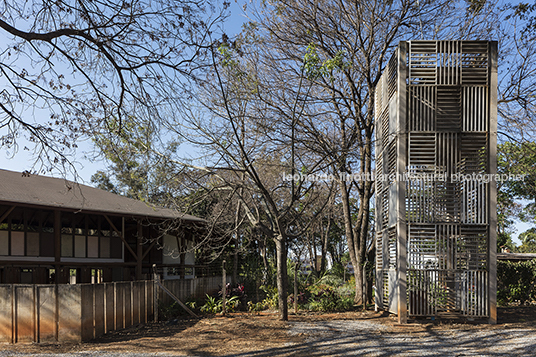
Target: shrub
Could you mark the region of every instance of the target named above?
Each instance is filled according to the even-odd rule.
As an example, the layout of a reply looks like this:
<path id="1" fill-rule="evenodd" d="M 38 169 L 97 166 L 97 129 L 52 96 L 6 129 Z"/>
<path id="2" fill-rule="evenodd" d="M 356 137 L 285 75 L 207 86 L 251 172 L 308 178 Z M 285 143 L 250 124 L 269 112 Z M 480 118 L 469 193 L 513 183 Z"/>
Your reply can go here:
<path id="1" fill-rule="evenodd" d="M 173 301 L 173 303 L 165 305 L 160 303 L 159 308 L 159 319 L 164 320 L 170 320 L 182 315 L 186 315 L 187 313 L 177 302 Z M 196 310 L 198 302 L 194 299 L 189 299 L 184 303 L 192 310 Z"/>
<path id="2" fill-rule="evenodd" d="M 533 300 L 536 296 L 534 288 L 536 281 L 536 260 L 529 261 L 516 262 L 504 261 L 497 261 L 497 300 L 500 305 L 504 305 L 517 301 L 522 304 L 529 300 Z"/>
<path id="3" fill-rule="evenodd" d="M 330 285 L 324 284 L 316 284 L 308 287 L 308 291 L 310 292 L 311 296 L 306 307 L 307 308 L 312 311 L 321 312 L 347 311 L 353 309 L 353 294 L 351 290 L 346 288 L 343 286 L 336 288 Z"/>
<path id="4" fill-rule="evenodd" d="M 274 309 L 274 310 L 278 308 L 278 291 L 276 287 L 266 286 L 265 287 L 264 285 L 259 288 L 262 290 L 266 293 L 266 297 L 262 302 L 263 306 L 267 309 Z"/>
<path id="5" fill-rule="evenodd" d="M 249 313 L 250 312 L 259 312 L 265 310 L 266 307 L 265 306 L 263 302 L 254 303 L 250 301 L 247 304 Z"/>
<path id="6" fill-rule="evenodd" d="M 200 311 L 205 313 L 214 314 L 222 312 L 223 308 L 223 303 L 222 299 L 217 299 L 207 294 L 207 299 L 204 305 L 200 307 Z M 238 296 L 234 296 L 226 300 L 226 312 L 234 312 L 240 303 Z"/>

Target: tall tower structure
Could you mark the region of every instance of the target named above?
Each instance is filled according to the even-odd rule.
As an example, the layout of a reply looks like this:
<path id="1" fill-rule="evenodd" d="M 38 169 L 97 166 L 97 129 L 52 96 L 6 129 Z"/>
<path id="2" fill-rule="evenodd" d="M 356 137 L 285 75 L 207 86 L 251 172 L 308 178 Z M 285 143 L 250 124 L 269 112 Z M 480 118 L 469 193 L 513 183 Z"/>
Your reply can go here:
<path id="1" fill-rule="evenodd" d="M 497 107 L 497 43 L 493 41 L 405 41 L 400 43 L 385 69 L 375 91 L 376 171 L 376 307 L 398 314 L 399 322 L 404 323 L 408 317 L 426 316 L 480 318 L 488 318 L 491 324 L 496 322 L 496 184 L 493 180 L 496 173 Z"/>

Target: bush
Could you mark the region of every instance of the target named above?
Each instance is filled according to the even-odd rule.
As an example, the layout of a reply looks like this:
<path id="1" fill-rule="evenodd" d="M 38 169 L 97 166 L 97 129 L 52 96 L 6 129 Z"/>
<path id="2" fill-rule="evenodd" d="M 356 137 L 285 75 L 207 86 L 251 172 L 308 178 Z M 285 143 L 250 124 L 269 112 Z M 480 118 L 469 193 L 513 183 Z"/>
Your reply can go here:
<path id="1" fill-rule="evenodd" d="M 330 273 L 326 273 L 313 284 L 306 286 L 303 290 L 299 290 L 297 301 L 301 310 L 308 310 L 318 312 L 325 312 L 346 311 L 353 310 L 355 289 L 351 284 L 346 283 L 339 277 Z M 260 303 L 247 302 L 249 312 L 256 312 L 268 309 L 278 309 L 278 293 L 277 288 L 269 286 L 261 286 L 260 288 L 266 293 L 266 298 Z M 287 298 L 289 305 L 293 304 L 295 299 L 294 294 L 289 294 Z"/>
<path id="2" fill-rule="evenodd" d="M 521 304 L 534 299 L 536 296 L 535 292 L 536 274 L 536 260 L 529 261 L 516 262 L 504 261 L 497 261 L 497 300 L 500 305 L 505 305 L 514 302 L 518 302 Z"/>
<path id="3" fill-rule="evenodd" d="M 165 305 L 160 303 L 159 308 L 159 319 L 164 320 L 170 320 L 188 314 L 184 309 L 184 308 L 174 301 L 173 303 Z M 184 303 L 192 310 L 196 310 L 198 302 L 194 299 L 189 299 Z"/>
<path id="4" fill-rule="evenodd" d="M 272 309 L 274 310 L 278 308 L 278 291 L 277 287 L 265 286 L 264 285 L 259 288 L 262 290 L 266 293 L 266 297 L 262 302 L 263 307 L 264 305 L 264 309 Z"/>
<path id="5" fill-rule="evenodd" d="M 222 312 L 223 308 L 223 303 L 222 299 L 217 299 L 207 294 L 207 299 L 204 305 L 200 307 L 200 311 L 206 313 L 210 314 L 214 314 Z M 240 303 L 238 296 L 234 296 L 226 300 L 226 312 L 234 312 Z"/>
<path id="6" fill-rule="evenodd" d="M 353 310 L 353 291 L 344 286 L 336 287 L 322 283 L 309 286 L 308 290 L 310 294 L 309 302 L 306 306 L 307 309 L 318 312 L 325 312 L 346 311 Z M 320 280 L 322 281 L 328 281 L 327 280 Z"/>

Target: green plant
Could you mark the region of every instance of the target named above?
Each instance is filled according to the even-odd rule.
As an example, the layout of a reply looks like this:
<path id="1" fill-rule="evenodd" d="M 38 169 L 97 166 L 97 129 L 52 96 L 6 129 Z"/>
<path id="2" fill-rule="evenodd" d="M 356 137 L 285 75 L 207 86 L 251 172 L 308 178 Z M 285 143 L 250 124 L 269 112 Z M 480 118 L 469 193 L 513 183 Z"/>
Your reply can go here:
<path id="1" fill-rule="evenodd" d="M 505 305 L 514 302 L 518 302 L 522 304 L 532 299 L 536 298 L 535 286 L 536 284 L 536 260 L 529 261 L 518 262 L 502 261 L 497 261 L 497 286 L 498 284 L 497 298 L 499 305 Z"/>
<path id="2" fill-rule="evenodd" d="M 207 295 L 207 299 L 204 305 L 200 309 L 201 312 L 210 314 L 214 314 L 222 312 L 223 308 L 223 301 L 214 297 Z M 226 300 L 226 312 L 234 312 L 240 303 L 240 301 L 236 295 L 227 299 Z"/>
<path id="3" fill-rule="evenodd" d="M 265 287 L 264 285 L 259 288 L 262 290 L 266 293 L 266 297 L 262 302 L 266 308 L 271 309 L 277 309 L 278 307 L 278 291 L 276 287 L 266 286 Z"/>
<path id="4" fill-rule="evenodd" d="M 163 320 L 168 320 L 176 318 L 178 316 L 185 315 L 186 311 L 178 303 L 174 301 L 173 303 L 165 305 L 160 303 L 159 308 L 159 318 Z M 197 302 L 194 298 L 185 302 L 185 304 L 192 310 L 197 310 Z"/>
<path id="5" fill-rule="evenodd" d="M 218 300 L 214 297 L 210 296 L 207 293 L 207 299 L 204 305 L 200 307 L 200 311 L 205 313 L 214 314 L 222 311 L 222 301 Z"/>
<path id="6" fill-rule="evenodd" d="M 308 290 L 311 295 L 306 306 L 305 307 L 312 311 L 322 312 L 345 311 L 353 310 L 353 291 L 344 285 L 336 287 L 323 283 L 318 283 L 308 287 Z M 331 281 L 330 280 L 323 278 L 318 281 L 321 282 Z M 341 280 L 335 280 L 336 283 Z"/>
<path id="7" fill-rule="evenodd" d="M 254 303 L 250 301 L 247 303 L 248 307 L 248 311 L 251 312 L 259 312 L 265 310 L 266 307 L 264 303 L 262 302 L 260 302 Z"/>
<path id="8" fill-rule="evenodd" d="M 351 295 L 350 297 L 340 297 L 337 302 L 336 306 L 336 310 L 339 311 L 348 311 L 353 310 L 354 306 L 354 299 Z"/>
<path id="9" fill-rule="evenodd" d="M 240 303 L 239 297 L 237 296 L 232 296 L 232 297 L 227 299 L 226 302 L 226 310 L 229 312 L 234 312 L 239 305 Z"/>

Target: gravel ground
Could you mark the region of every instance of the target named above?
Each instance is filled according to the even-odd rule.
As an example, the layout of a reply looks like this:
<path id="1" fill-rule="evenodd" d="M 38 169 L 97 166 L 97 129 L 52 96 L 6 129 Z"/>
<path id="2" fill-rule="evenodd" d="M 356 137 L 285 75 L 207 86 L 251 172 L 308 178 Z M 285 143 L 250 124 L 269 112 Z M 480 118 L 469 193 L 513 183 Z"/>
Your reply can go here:
<path id="1" fill-rule="evenodd" d="M 27 356 L 44 357 L 55 357 L 59 356 L 64 357 L 138 357 L 161 356 L 173 356 L 168 354 L 162 353 L 118 353 L 98 351 L 87 351 L 71 353 L 35 353 L 31 354 L 25 353 L 0 351 L 0 356 L 19 357 Z"/>
<path id="2" fill-rule="evenodd" d="M 372 320 L 323 320 L 318 321 L 289 321 L 288 333 L 293 337 L 292 341 L 302 341 L 283 344 L 276 348 L 261 348 L 254 352 L 232 353 L 232 347 L 225 356 L 259 357 L 280 356 L 449 356 L 536 356 L 536 330 L 505 325 L 489 326 L 467 325 L 439 326 L 431 324 L 403 326 Z M 55 354 L 47 353 L 32 354 L 32 356 L 46 357 L 50 356 L 71 357 L 126 357 L 171 356 L 163 352 L 167 349 L 154 346 L 155 350 L 163 351 L 159 353 L 136 353 L 131 350 L 120 353 L 105 351 L 81 351 Z M 17 357 L 30 354 L 4 350 L 0 352 L 0 357 L 12 356 Z"/>
<path id="3" fill-rule="evenodd" d="M 446 329 L 422 328 L 417 331 L 412 331 L 410 326 L 407 332 L 400 332 L 400 326 L 396 331 L 391 327 L 376 322 L 362 321 L 327 321 L 311 323 L 294 323 L 290 330 L 290 334 L 305 335 L 306 343 L 302 346 L 294 346 L 296 353 L 312 356 L 506 356 L 536 356 L 536 331 L 529 329 L 478 329 L 472 328 Z"/>

